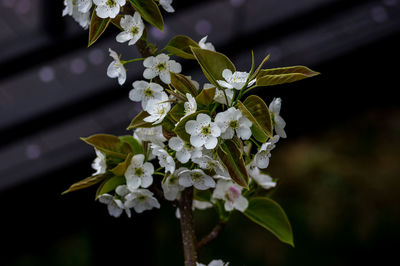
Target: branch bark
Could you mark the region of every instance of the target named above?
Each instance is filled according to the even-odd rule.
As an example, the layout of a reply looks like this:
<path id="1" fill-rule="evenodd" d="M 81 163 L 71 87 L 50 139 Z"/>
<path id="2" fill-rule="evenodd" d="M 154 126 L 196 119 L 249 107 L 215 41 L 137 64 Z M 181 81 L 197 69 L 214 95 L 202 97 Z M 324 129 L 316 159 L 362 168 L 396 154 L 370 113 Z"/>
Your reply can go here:
<path id="1" fill-rule="evenodd" d="M 197 251 L 211 242 L 217 237 L 226 224 L 226 222 L 220 221 L 219 222 L 212 230 L 209 234 L 205 236 L 198 242 L 197 247 Z"/>

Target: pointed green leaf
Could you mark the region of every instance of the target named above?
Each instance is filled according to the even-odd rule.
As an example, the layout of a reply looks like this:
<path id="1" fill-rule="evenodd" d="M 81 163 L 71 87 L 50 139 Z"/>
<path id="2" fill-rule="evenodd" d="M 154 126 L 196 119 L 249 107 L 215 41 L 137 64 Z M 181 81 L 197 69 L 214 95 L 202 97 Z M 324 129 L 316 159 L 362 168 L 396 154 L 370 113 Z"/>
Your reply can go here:
<path id="1" fill-rule="evenodd" d="M 120 163 L 115 167 L 112 169 L 111 170 L 112 173 L 117 176 L 123 176 L 128 166 L 130 165 L 133 154 L 131 153 L 129 153 L 124 161 Z"/>
<path id="2" fill-rule="evenodd" d="M 142 18 L 155 27 L 162 31 L 163 31 L 163 27 L 164 23 L 163 18 L 159 9 L 156 3 L 152 0 L 129 0 L 129 1 L 135 10 L 138 11 Z"/>
<path id="3" fill-rule="evenodd" d="M 124 176 L 114 176 L 110 178 L 105 180 L 104 181 L 99 187 L 96 192 L 96 199 L 101 195 L 108 193 L 116 189 L 118 186 L 127 184 Z"/>
<path id="4" fill-rule="evenodd" d="M 256 70 L 255 69 L 254 73 L 251 74 L 251 76 L 250 80 L 254 79 L 258 74 L 263 66 L 268 60 L 270 58 L 270 54 L 268 54 L 263 60 Z"/>
<path id="5" fill-rule="evenodd" d="M 117 136 L 106 134 L 96 134 L 85 138 L 81 138 L 83 141 L 108 155 L 109 155 L 120 158 L 125 159 L 127 154 L 130 150 L 125 147 Z"/>
<path id="6" fill-rule="evenodd" d="M 229 173 L 230 177 L 238 184 L 244 187 L 248 187 L 249 178 L 248 174 L 243 158 L 242 154 L 235 143 L 231 140 L 226 140 L 217 148 L 217 153 L 221 161 Z"/>
<path id="7" fill-rule="evenodd" d="M 252 96 L 247 97 L 243 103 L 238 100 L 237 106 L 241 111 L 252 123 L 251 131 L 254 137 L 259 141 L 263 143 L 267 141 L 272 135 L 272 123 L 270 113 L 268 108 L 264 101 L 259 97 L 255 95 L 250 95 Z"/>
<path id="8" fill-rule="evenodd" d="M 164 49 L 173 54 L 174 55 L 178 56 L 185 59 L 195 59 L 190 48 L 191 46 L 199 48 L 199 44 L 187 36 L 183 35 L 179 35 L 172 38 Z"/>
<path id="9" fill-rule="evenodd" d="M 147 111 L 141 111 L 131 122 L 127 129 L 128 130 L 134 129 L 137 128 L 149 128 L 157 126 L 158 125 L 153 125 L 153 124 L 149 122 L 145 122 L 143 119 L 151 115 L 146 112 Z"/>
<path id="10" fill-rule="evenodd" d="M 84 179 L 75 183 L 69 187 L 69 189 L 63 192 L 62 195 L 63 195 L 70 192 L 75 191 L 89 187 L 94 185 L 100 182 L 105 179 L 109 176 L 106 172 L 105 174 L 100 174 L 91 176 Z"/>
<path id="11" fill-rule="evenodd" d="M 186 77 L 184 75 L 171 72 L 170 71 L 171 80 L 171 84 L 173 87 L 184 95 L 187 93 L 192 94 L 190 95 L 194 96 L 198 95 L 198 92 L 196 88 L 190 80 Z"/>
<path id="12" fill-rule="evenodd" d="M 244 214 L 250 219 L 263 227 L 268 230 L 276 236 L 279 240 L 292 246 L 294 246 L 292 229 L 289 221 L 284 211 L 278 203 L 269 198 L 254 198 L 249 201 L 249 205 Z"/>
<path id="13" fill-rule="evenodd" d="M 110 18 L 106 18 L 104 19 L 97 16 L 95 10 L 93 10 L 93 11 L 90 24 L 89 33 L 89 37 L 88 46 L 90 46 L 95 42 L 96 42 L 98 38 L 102 35 L 108 26 L 111 20 Z"/>
<path id="14" fill-rule="evenodd" d="M 186 142 L 190 142 L 190 135 L 186 132 L 185 127 L 187 121 L 192 120 L 196 120 L 198 114 L 201 113 L 206 113 L 206 111 L 199 111 L 187 116 L 181 120 L 180 121 L 176 126 L 174 130 L 174 131 L 180 138 Z"/>
<path id="15" fill-rule="evenodd" d="M 300 80 L 318 75 L 320 73 L 315 72 L 308 68 L 304 66 L 293 66 L 291 67 L 287 67 L 268 69 L 261 70 L 257 76 L 256 86 L 268 86 L 281 84 L 294 82 Z"/>
<path id="16" fill-rule="evenodd" d="M 184 104 L 183 102 L 178 102 L 180 103 L 175 104 L 168 114 L 169 114 L 171 118 L 175 121 L 180 121 L 181 118 L 185 115 L 185 111 Z"/>
<path id="17" fill-rule="evenodd" d="M 127 135 L 125 136 L 121 136 L 119 137 L 121 141 L 128 144 L 133 152 L 134 156 L 136 154 L 144 154 L 142 145 L 141 145 L 139 141 L 132 136 L 131 135 Z"/>
<path id="18" fill-rule="evenodd" d="M 177 121 L 172 118 L 170 114 L 173 108 L 172 108 L 165 118 L 163 119 L 162 126 L 163 131 L 165 130 L 166 132 L 173 133 L 175 126 L 175 125 Z"/>
<path id="19" fill-rule="evenodd" d="M 194 47 L 191 47 L 192 52 L 201 67 L 202 70 L 207 79 L 214 85 L 219 86 L 216 80 L 224 80 L 222 73 L 224 69 L 229 69 L 233 72 L 237 71 L 236 70 L 234 65 L 229 58 L 224 55 L 224 54 L 212 51 Z"/>
<path id="20" fill-rule="evenodd" d="M 213 88 L 203 89 L 197 97 L 196 95 L 196 102 L 205 106 L 208 106 L 213 100 L 215 95 L 216 89 L 215 87 L 211 87 Z"/>

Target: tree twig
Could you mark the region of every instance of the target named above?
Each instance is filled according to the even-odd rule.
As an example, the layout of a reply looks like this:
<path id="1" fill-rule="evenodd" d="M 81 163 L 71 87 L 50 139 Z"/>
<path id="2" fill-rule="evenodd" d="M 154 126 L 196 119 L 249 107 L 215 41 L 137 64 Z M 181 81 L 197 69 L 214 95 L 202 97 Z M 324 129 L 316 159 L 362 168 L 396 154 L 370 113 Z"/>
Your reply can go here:
<path id="1" fill-rule="evenodd" d="M 226 224 L 227 223 L 223 221 L 219 221 L 217 225 L 215 225 L 215 226 L 210 233 L 202 238 L 197 244 L 197 250 L 199 250 L 214 240 L 219 234 Z"/>

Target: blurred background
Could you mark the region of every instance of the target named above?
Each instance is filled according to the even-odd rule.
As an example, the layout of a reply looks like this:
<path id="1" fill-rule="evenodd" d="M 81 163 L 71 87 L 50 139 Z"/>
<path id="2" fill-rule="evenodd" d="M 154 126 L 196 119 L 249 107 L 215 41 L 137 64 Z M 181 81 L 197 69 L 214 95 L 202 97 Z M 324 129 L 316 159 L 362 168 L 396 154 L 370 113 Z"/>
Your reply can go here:
<path id="1" fill-rule="evenodd" d="M 269 173 L 279 179 L 279 188 L 273 197 L 286 210 L 294 230 L 295 248 L 284 245 L 262 228 L 236 213 L 219 238 L 201 251 L 199 261 L 206 263 L 215 258 L 231 261 L 231 265 L 344 265 L 367 264 L 386 265 L 391 260 L 397 261 L 397 241 L 400 236 L 399 190 L 400 156 L 400 107 L 395 92 L 399 88 L 400 0 L 214 0 L 192 1 L 174 0 L 175 14 L 165 14 L 166 26 L 164 33 L 150 27 L 148 36 L 162 48 L 175 34 L 187 34 L 197 41 L 206 35 L 219 51 L 228 55 L 240 71 L 249 71 L 253 49 L 258 63 L 269 53 L 272 57 L 266 67 L 305 65 L 323 74 L 316 77 L 291 84 L 259 89 L 255 92 L 269 102 L 275 97 L 281 97 L 283 102 L 281 114 L 287 123 L 288 138 L 279 142 L 272 155 Z M 143 69 L 141 63 L 128 64 L 128 80 L 122 88 L 115 79 L 106 78 L 106 69 L 111 60 L 107 53 L 109 47 L 129 58 L 139 57 L 136 48 L 115 42 L 116 30 L 109 28 L 97 44 L 87 49 L 88 32 L 83 30 L 69 17 L 62 17 L 63 1 L 45 0 L 0 0 L 0 165 L 1 239 L 4 247 L 0 250 L 1 265 L 183 265 L 179 224 L 174 209 L 163 201 L 161 209 L 134 215 L 132 219 L 109 217 L 105 205 L 94 201 L 94 188 L 60 196 L 70 184 L 92 174 L 91 163 L 95 156 L 94 151 L 78 139 L 95 133 L 130 134 L 125 129 L 140 107 L 127 99 L 133 80 L 140 79 Z M 214 210 L 196 212 L 198 236 L 206 234 L 216 222 Z M 203 83 L 202 72 L 193 62 L 183 62 L 183 73 Z"/>

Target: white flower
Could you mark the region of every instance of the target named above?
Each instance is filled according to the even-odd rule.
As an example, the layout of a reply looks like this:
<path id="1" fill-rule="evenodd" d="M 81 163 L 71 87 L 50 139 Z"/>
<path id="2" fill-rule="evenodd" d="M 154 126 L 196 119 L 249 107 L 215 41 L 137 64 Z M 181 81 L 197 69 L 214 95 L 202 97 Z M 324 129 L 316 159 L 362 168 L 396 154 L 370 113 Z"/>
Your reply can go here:
<path id="1" fill-rule="evenodd" d="M 154 144 L 151 145 L 152 153 L 153 155 L 157 156 L 160 166 L 165 168 L 165 173 L 169 173 L 167 172 L 173 173 L 175 170 L 175 162 L 171 155 L 169 155 L 169 154 L 164 148 Z"/>
<path id="2" fill-rule="evenodd" d="M 107 72 L 107 76 L 111 78 L 118 78 L 118 82 L 121 86 L 122 85 L 125 83 L 126 79 L 126 70 L 120 60 L 116 52 L 111 49 L 109 49 L 110 56 L 115 60 L 113 61 L 112 61 L 108 67 Z"/>
<path id="3" fill-rule="evenodd" d="M 188 101 L 184 103 L 184 105 L 185 115 L 180 119 L 182 119 L 187 116 L 196 112 L 197 110 L 197 104 L 195 99 L 191 94 L 187 93 L 186 92 L 186 97 L 188 100 Z"/>
<path id="4" fill-rule="evenodd" d="M 187 187 L 194 186 L 196 189 L 201 190 L 207 190 L 207 189 L 215 187 L 215 181 L 209 176 L 199 169 L 193 169 L 195 170 L 190 170 L 184 171 L 180 174 L 179 179 L 179 184 L 185 187 Z"/>
<path id="5" fill-rule="evenodd" d="M 160 5 L 162 6 L 164 10 L 170 13 L 171 13 L 175 12 L 174 8 L 171 5 L 173 1 L 174 0 L 159 0 Z"/>
<path id="6" fill-rule="evenodd" d="M 229 264 L 230 263 L 225 263 L 221 260 L 214 260 L 210 262 L 207 266 L 228 266 Z M 196 266 L 206 266 L 205 264 L 199 263 L 197 261 Z"/>
<path id="7" fill-rule="evenodd" d="M 149 57 L 144 60 L 143 64 L 146 68 L 143 74 L 144 78 L 149 79 L 151 79 L 157 76 L 159 76 L 162 81 L 166 84 L 170 84 L 171 83 L 170 76 L 170 72 L 176 73 L 180 73 L 182 69 L 180 64 L 173 60 L 169 60 L 169 56 L 165 54 L 160 54 L 156 56 L 157 57 L 151 56 Z"/>
<path id="8" fill-rule="evenodd" d="M 116 218 L 118 218 L 122 213 L 124 209 L 126 209 L 124 205 L 121 200 L 117 199 L 115 199 L 112 195 L 108 194 L 103 194 L 98 197 L 98 198 L 101 203 L 107 204 L 108 211 L 110 215 Z M 130 217 L 130 211 L 128 216 Z"/>
<path id="9" fill-rule="evenodd" d="M 272 118 L 274 123 L 274 127 L 276 132 L 280 137 L 285 138 L 287 137 L 286 132 L 285 134 L 284 128 L 286 125 L 286 124 L 282 117 L 279 115 L 281 107 L 281 99 L 279 98 L 274 98 L 272 102 L 270 104 L 269 109 L 272 113 Z"/>
<path id="10" fill-rule="evenodd" d="M 125 176 L 128 188 L 132 190 L 136 189 L 140 187 L 147 188 L 152 184 L 153 180 L 152 174 L 154 173 L 154 166 L 149 162 L 144 163 L 145 158 L 143 154 L 138 154 L 132 157 L 131 162 L 125 172 Z"/>
<path id="11" fill-rule="evenodd" d="M 92 4 L 91 0 L 79 0 L 78 2 L 75 0 L 64 0 L 64 3 L 65 7 L 63 11 L 63 16 L 68 15 L 72 16 L 75 21 L 79 23 L 82 28 L 87 29 L 90 23 L 90 14 L 89 10 L 90 10 Z"/>
<path id="12" fill-rule="evenodd" d="M 213 177 L 215 178 L 220 178 L 230 180 L 229 174 L 226 170 L 221 164 L 218 160 L 214 160 L 211 156 L 204 154 L 202 156 L 195 158 L 191 159 L 194 163 L 198 164 L 201 169 L 213 171 L 217 174 Z"/>
<path id="13" fill-rule="evenodd" d="M 222 75 L 225 80 L 226 81 L 221 80 L 217 80 L 218 84 L 223 87 L 225 88 L 232 89 L 241 90 L 245 85 L 249 75 L 249 73 L 245 72 L 241 72 L 237 71 L 233 73 L 230 69 L 224 69 L 222 73 Z M 253 79 L 254 80 L 250 81 L 248 85 L 251 85 L 257 80 Z"/>
<path id="14" fill-rule="evenodd" d="M 139 128 L 135 130 L 134 135 L 135 138 L 142 142 L 145 141 L 151 142 L 159 146 L 164 146 L 163 142 L 167 140 L 164 136 L 162 132 L 162 126 L 155 126 L 157 127 L 145 128 Z"/>
<path id="15" fill-rule="evenodd" d="M 144 24 L 139 13 L 135 12 L 133 17 L 129 15 L 126 15 L 120 19 L 120 25 L 124 30 L 125 31 L 119 33 L 116 37 L 117 42 L 123 43 L 124 42 L 129 41 L 128 45 L 132 45 L 136 43 L 141 37 L 143 33 L 144 28 Z"/>
<path id="16" fill-rule="evenodd" d="M 263 169 L 267 168 L 269 164 L 269 159 L 271 156 L 270 152 L 277 146 L 275 145 L 278 141 L 279 140 L 279 136 L 277 135 L 275 135 L 271 140 L 263 144 L 262 145 L 256 155 L 254 159 L 257 167 Z"/>
<path id="17" fill-rule="evenodd" d="M 102 174 L 106 172 L 106 159 L 104 154 L 100 151 L 96 149 L 95 150 L 97 156 L 91 165 L 94 170 L 96 170 L 95 174 L 94 172 L 93 175 L 95 175 Z"/>
<path id="18" fill-rule="evenodd" d="M 169 175 L 161 185 L 164 193 L 164 197 L 168 200 L 172 201 L 178 198 L 180 192 L 184 190 L 186 188 L 179 184 L 179 175 L 184 171 L 189 170 L 186 168 L 182 167 L 178 169 L 177 169 L 173 174 Z"/>
<path id="19" fill-rule="evenodd" d="M 145 81 L 136 81 L 132 83 L 133 88 L 129 93 L 129 98 L 133 101 L 138 102 L 142 102 L 142 108 L 145 109 L 149 100 L 153 99 L 162 100 L 160 99 L 165 99 L 167 95 L 163 90 L 162 86 L 156 83 L 149 83 Z"/>
<path id="20" fill-rule="evenodd" d="M 193 161 L 193 158 L 201 157 L 202 155 L 202 148 L 197 148 L 193 146 L 189 143 L 185 143 L 183 140 L 178 137 L 173 137 L 169 140 L 168 144 L 171 149 L 175 151 L 176 151 L 176 158 L 182 163 L 187 163 L 191 157 Z"/>
<path id="21" fill-rule="evenodd" d="M 209 36 L 206 36 L 202 38 L 199 42 L 199 44 L 200 48 L 208 50 L 215 51 L 215 48 L 211 42 L 206 43 L 207 37 Z"/>
<path id="22" fill-rule="evenodd" d="M 115 18 L 118 14 L 120 10 L 120 7 L 125 5 L 126 1 L 127 0 L 93 0 L 94 4 L 98 5 L 97 6 L 96 9 L 96 13 L 98 17 L 102 18 L 106 18 L 110 17 L 111 18 Z"/>
<path id="23" fill-rule="evenodd" d="M 217 89 L 216 90 L 214 98 L 215 101 L 222 104 L 229 105 L 232 103 L 233 94 L 233 89 L 227 89 L 223 90 Z M 225 95 L 224 93 L 225 90 Z M 226 99 L 225 97 L 226 94 Z M 228 99 L 228 104 L 227 102 Z"/>
<path id="24" fill-rule="evenodd" d="M 202 210 L 204 210 L 212 207 L 213 206 L 210 202 L 204 201 L 193 200 L 192 207 L 193 210 L 197 209 Z"/>
<path id="25" fill-rule="evenodd" d="M 250 128 L 252 124 L 250 120 L 242 115 L 241 111 L 231 106 L 229 109 L 223 112 L 218 113 L 215 118 L 215 121 L 221 130 L 221 137 L 224 139 L 229 139 L 233 138 L 235 131 L 237 136 L 244 140 L 248 140 L 251 136 L 251 132 Z"/>
<path id="26" fill-rule="evenodd" d="M 269 189 L 276 186 L 276 182 L 274 182 L 272 178 L 268 175 L 261 173 L 260 169 L 255 165 L 254 160 L 252 163 L 247 166 L 248 172 L 251 178 L 253 178 L 259 185 L 265 189 Z"/>
<path id="27" fill-rule="evenodd" d="M 162 99 L 151 99 L 147 102 L 145 110 L 146 111 L 151 115 L 143 119 L 144 121 L 148 122 L 152 122 L 153 124 L 157 124 L 162 122 L 165 117 L 168 113 L 171 108 L 171 104 L 168 100 L 168 96 L 165 93 L 161 94 Z"/>
<path id="28" fill-rule="evenodd" d="M 214 191 L 212 197 L 216 199 L 221 199 L 225 201 L 225 202 L 224 206 L 226 211 L 231 211 L 234 209 L 236 209 L 242 212 L 243 212 L 247 209 L 248 205 L 248 200 L 244 197 L 241 194 L 241 190 L 242 188 L 236 184 L 230 181 L 220 179 L 217 183 Z"/>
<path id="29" fill-rule="evenodd" d="M 190 143 L 195 147 L 200 147 L 204 145 L 206 149 L 211 149 L 215 148 L 218 142 L 217 136 L 218 138 L 222 132 L 215 122 L 211 122 L 211 118 L 205 114 L 201 113 L 197 115 L 196 120 L 189 120 L 185 125 L 185 129 L 187 133 L 191 135 L 190 138 Z"/>
<path id="30" fill-rule="evenodd" d="M 124 204 L 126 208 L 134 208 L 134 209 L 137 213 L 141 213 L 146 210 L 149 210 L 153 208 L 160 208 L 160 204 L 159 203 L 155 197 L 153 197 L 153 193 L 146 189 L 137 189 L 132 192 L 125 197 L 126 199 L 125 204 Z"/>

